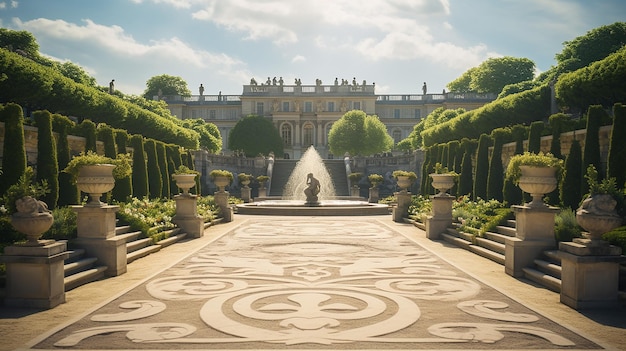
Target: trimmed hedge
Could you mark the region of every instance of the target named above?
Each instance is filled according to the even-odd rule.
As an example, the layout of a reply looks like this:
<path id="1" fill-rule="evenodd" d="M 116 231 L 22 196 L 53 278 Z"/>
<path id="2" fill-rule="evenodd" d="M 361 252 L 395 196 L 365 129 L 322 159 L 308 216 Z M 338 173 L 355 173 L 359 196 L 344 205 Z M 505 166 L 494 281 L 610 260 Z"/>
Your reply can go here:
<path id="1" fill-rule="evenodd" d="M 478 144 L 478 149 L 476 155 L 476 166 L 474 180 L 472 197 L 474 201 L 478 201 L 479 198 L 485 200 L 487 199 L 487 184 L 489 172 L 489 149 L 492 141 L 489 135 L 485 134 L 482 134 L 479 139 Z"/>
<path id="2" fill-rule="evenodd" d="M 143 199 L 144 197 L 148 196 L 149 192 L 147 165 L 144 148 L 144 141 L 142 136 L 136 134 L 131 137 L 130 143 L 133 150 L 132 180 L 133 192 L 133 196 L 139 199 Z"/>
<path id="3" fill-rule="evenodd" d="M 26 169 L 27 165 L 23 124 L 24 120 L 22 108 L 18 104 L 10 103 L 0 109 L 0 120 L 4 121 L 5 125 L 5 134 L 3 150 L 4 150 L 4 156 L 2 160 L 2 173 L 0 176 L 0 195 L 5 193 L 9 187 L 17 182 L 19 178 L 23 175 Z"/>
<path id="4" fill-rule="evenodd" d="M 52 128 L 54 132 L 58 133 L 57 150 L 57 155 L 58 169 L 62 170 L 66 168 L 71 158 L 69 143 L 67 138 L 70 129 L 76 124 L 68 118 L 59 114 L 52 114 Z M 59 186 L 59 196 L 57 204 L 60 207 L 79 203 L 79 192 L 76 185 L 72 180 L 72 175 L 61 171 L 58 176 Z"/>
<path id="5" fill-rule="evenodd" d="M 610 138 L 609 147 L 609 151 L 607 163 L 607 178 L 615 177 L 616 181 L 616 185 L 620 188 L 625 187 L 626 177 L 626 138 L 624 137 L 626 134 L 626 106 L 620 103 L 613 106 L 613 126 Z"/>
<path id="6" fill-rule="evenodd" d="M 57 149 L 52 130 L 52 118 L 50 112 L 46 111 L 37 111 L 33 113 L 33 118 L 35 119 L 38 130 L 37 145 L 37 167 L 36 180 L 38 184 L 42 181 L 47 182 L 50 192 L 44 195 L 41 200 L 45 202 L 50 210 L 56 208 L 59 195 L 59 180 L 58 182 L 59 168 L 57 158 Z"/>

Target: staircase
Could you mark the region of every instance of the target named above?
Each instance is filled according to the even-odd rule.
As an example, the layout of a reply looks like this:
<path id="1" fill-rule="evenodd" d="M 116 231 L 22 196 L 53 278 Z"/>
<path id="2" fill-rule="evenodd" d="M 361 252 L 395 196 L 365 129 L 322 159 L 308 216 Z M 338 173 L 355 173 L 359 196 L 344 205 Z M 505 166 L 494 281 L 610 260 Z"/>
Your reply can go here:
<path id="1" fill-rule="evenodd" d="M 269 196 L 282 196 L 284 187 L 285 187 L 295 167 L 298 160 L 275 160 L 273 168 Z M 349 196 L 349 191 L 347 177 L 343 160 L 323 160 L 324 164 L 327 169 L 335 187 L 335 192 L 337 196 Z"/>
<path id="2" fill-rule="evenodd" d="M 561 292 L 561 260 L 558 254 L 558 250 L 545 250 L 539 258 L 535 259 L 532 267 L 523 268 L 524 273 L 524 277 L 530 280 L 542 285 L 555 292 Z"/>
<path id="3" fill-rule="evenodd" d="M 515 222 L 511 220 L 504 225 L 497 226 L 494 232 L 487 232 L 481 237 L 475 236 L 458 230 L 460 224 L 454 223 L 452 227 L 447 228 L 446 232 L 441 235 L 444 240 L 451 243 L 464 248 L 481 256 L 503 265 L 505 261 L 505 244 L 506 238 L 515 236 Z"/>
<path id="4" fill-rule="evenodd" d="M 104 273 L 107 269 L 107 266 L 97 265 L 97 258 L 91 257 L 85 257 L 85 249 L 75 249 L 73 250 L 68 250 L 69 256 L 64 263 L 64 281 L 65 291 L 68 291 L 77 287 L 100 279 L 104 277 Z"/>

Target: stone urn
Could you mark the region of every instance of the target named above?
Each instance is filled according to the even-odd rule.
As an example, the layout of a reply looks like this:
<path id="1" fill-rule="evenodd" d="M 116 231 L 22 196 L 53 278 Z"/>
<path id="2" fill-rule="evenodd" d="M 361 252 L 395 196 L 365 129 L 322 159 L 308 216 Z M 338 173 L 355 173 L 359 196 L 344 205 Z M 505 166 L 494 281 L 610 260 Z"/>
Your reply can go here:
<path id="1" fill-rule="evenodd" d="M 409 190 L 406 190 L 411 186 L 412 182 L 412 180 L 408 177 L 410 176 L 397 176 L 397 184 L 398 186 L 401 190 L 401 192 L 405 193 Z"/>
<path id="2" fill-rule="evenodd" d="M 251 183 L 251 180 L 248 178 L 245 179 L 240 181 L 240 182 L 243 186 L 244 188 L 248 188 L 250 183 Z"/>
<path id="3" fill-rule="evenodd" d="M 435 196 L 440 197 L 448 196 L 450 195 L 446 192 L 450 189 L 455 185 L 455 176 L 451 174 L 443 174 L 433 173 L 429 175 L 432 179 L 432 186 L 439 191 Z"/>
<path id="4" fill-rule="evenodd" d="M 542 199 L 544 195 L 551 192 L 556 189 L 557 183 L 556 175 L 557 167 L 540 167 L 521 165 L 520 168 L 521 172 L 521 176 L 519 180 L 519 186 L 524 192 L 529 193 L 532 197 L 532 201 L 525 205 L 529 207 L 534 208 L 547 207 L 547 206 Z"/>
<path id="5" fill-rule="evenodd" d="M 38 240 L 42 234 L 48 230 L 52 225 L 54 219 L 45 202 L 37 200 L 29 195 L 16 201 L 17 212 L 12 215 L 10 221 L 12 226 L 18 231 L 26 235 L 27 237 L 27 242 L 23 246 L 40 246 L 44 244 Z"/>
<path id="6" fill-rule="evenodd" d="M 116 165 L 108 164 L 96 164 L 92 165 L 84 165 L 80 167 L 77 179 L 77 188 L 81 191 L 89 194 L 90 198 L 86 205 L 90 207 L 101 207 L 107 204 L 100 201 L 101 196 L 114 188 L 115 184 L 115 180 L 112 173 Z"/>
<path id="7" fill-rule="evenodd" d="M 585 243 L 590 246 L 601 246 L 609 244 L 602 240 L 602 235 L 607 232 L 622 225 L 622 219 L 617 213 L 615 209 L 617 202 L 610 194 L 595 194 L 584 200 L 580 207 L 576 212 L 576 220 L 579 225 L 589 233 L 584 236 L 589 240 Z"/>
<path id="8" fill-rule="evenodd" d="M 215 184 L 218 188 L 220 192 L 221 192 L 225 191 L 225 187 L 229 185 L 230 183 L 230 178 L 226 176 L 218 176 L 214 178 L 214 182 Z"/>
<path id="9" fill-rule="evenodd" d="M 172 177 L 174 180 L 179 189 L 181 189 L 183 195 L 188 196 L 189 194 L 189 190 L 196 185 L 195 178 L 196 178 L 196 174 L 173 174 Z"/>

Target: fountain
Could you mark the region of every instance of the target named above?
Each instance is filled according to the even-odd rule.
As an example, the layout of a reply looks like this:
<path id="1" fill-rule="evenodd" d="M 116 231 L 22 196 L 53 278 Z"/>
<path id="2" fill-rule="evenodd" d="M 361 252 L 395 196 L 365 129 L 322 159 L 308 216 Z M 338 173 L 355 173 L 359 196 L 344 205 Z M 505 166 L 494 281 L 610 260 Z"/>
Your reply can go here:
<path id="1" fill-rule="evenodd" d="M 310 146 L 297 163 L 284 189 L 282 199 L 271 199 L 237 205 L 237 212 L 241 214 L 282 215 L 342 216 L 349 215 L 376 215 L 389 214 L 388 205 L 372 203 L 361 199 L 337 199 L 332 179 L 322 159 L 313 146 Z M 311 191 L 308 186 L 313 182 L 315 190 Z M 317 183 L 319 183 L 319 192 L 317 192 Z"/>

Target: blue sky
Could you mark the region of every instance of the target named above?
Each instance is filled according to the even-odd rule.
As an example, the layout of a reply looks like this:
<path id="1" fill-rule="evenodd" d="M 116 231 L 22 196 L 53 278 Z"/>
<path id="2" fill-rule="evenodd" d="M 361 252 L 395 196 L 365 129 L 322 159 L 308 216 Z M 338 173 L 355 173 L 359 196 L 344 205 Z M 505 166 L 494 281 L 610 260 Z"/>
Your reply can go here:
<path id="1" fill-rule="evenodd" d="M 239 94 L 253 76 L 260 82 L 270 77 L 282 77 L 288 85 L 298 78 L 306 85 L 321 79 L 324 84 L 332 84 L 334 78 L 375 82 L 377 94 L 421 93 L 422 82 L 428 82 L 429 92 L 438 92 L 468 69 L 478 65 L 489 57 L 508 56 L 530 58 L 541 72 L 555 64 L 554 55 L 562 50 L 562 44 L 596 27 L 626 20 L 626 1 L 620 0 L 267 0 L 0 0 L 0 27 L 33 32 L 43 54 L 58 60 L 75 62 L 97 79 L 99 85 L 107 86 L 111 79 L 116 79 L 116 88 L 128 94 L 142 94 L 150 77 L 165 74 L 183 77 L 194 95 L 202 82 L 206 94 Z"/>

